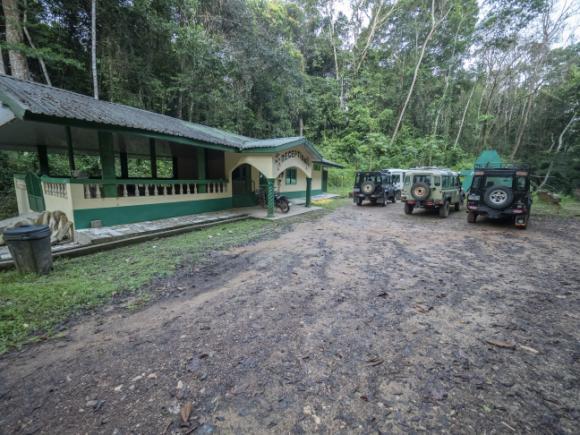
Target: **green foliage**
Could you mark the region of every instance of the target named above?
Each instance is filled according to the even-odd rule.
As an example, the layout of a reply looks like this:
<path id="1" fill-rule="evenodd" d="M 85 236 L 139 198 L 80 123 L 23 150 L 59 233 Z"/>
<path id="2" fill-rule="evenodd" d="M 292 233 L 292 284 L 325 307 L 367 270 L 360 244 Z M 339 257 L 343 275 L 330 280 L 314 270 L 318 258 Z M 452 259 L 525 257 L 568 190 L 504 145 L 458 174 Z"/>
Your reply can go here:
<path id="1" fill-rule="evenodd" d="M 553 160 L 553 178 L 547 185 L 568 192 L 580 183 L 578 123 L 566 132 L 560 157 L 548 151 L 574 112 L 580 113 L 579 44 L 562 47 L 542 41 L 541 25 L 550 14 L 550 2 L 543 0 L 491 0 L 481 9 L 478 0 L 448 0 L 436 3 L 435 17 L 444 17 L 428 43 L 400 130 L 391 145 L 391 137 L 414 75 L 416 62 L 431 25 L 430 0 L 400 0 L 390 13 L 394 0 L 350 1 L 352 17 L 336 12 L 328 0 L 133 0 L 99 0 L 97 9 L 98 67 L 102 98 L 257 137 L 292 136 L 301 132 L 324 150 L 326 157 L 357 169 L 427 165 L 457 166 L 462 162 L 467 166 L 483 149 L 494 148 L 507 158 L 521 135 L 517 158 L 531 161 L 540 180 Z M 7 47 L 0 32 L 0 47 L 22 50 L 28 57 L 34 79 L 43 81 L 38 59 L 45 60 L 53 85 L 91 95 L 90 48 L 90 3 L 73 0 L 27 0 L 27 27 L 36 46 Z M 147 176 L 146 162 L 129 163 L 135 176 Z M 53 157 L 51 162 L 60 173 L 66 174 L 66 160 Z M 10 162 L 0 168 L 10 179 L 19 164 Z M 372 34 L 369 17 L 381 10 L 377 26 Z M 523 115 L 531 92 L 535 98 L 527 118 Z M 98 172 L 97 162 L 86 160 L 87 171 Z M 11 188 L 3 184 L 3 193 Z"/>

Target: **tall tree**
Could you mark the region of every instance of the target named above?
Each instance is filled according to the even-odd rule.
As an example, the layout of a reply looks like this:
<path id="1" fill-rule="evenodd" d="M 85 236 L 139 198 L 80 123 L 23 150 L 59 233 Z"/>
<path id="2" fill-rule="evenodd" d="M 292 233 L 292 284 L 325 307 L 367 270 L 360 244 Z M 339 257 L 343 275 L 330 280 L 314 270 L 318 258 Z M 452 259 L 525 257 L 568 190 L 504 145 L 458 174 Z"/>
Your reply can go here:
<path id="1" fill-rule="evenodd" d="M 23 51 L 24 46 L 21 13 L 18 0 L 2 0 L 2 5 L 5 19 L 6 35 L 6 40 L 7 44 L 11 75 L 18 78 L 26 80 L 30 79 L 30 72 L 26 57 Z"/>

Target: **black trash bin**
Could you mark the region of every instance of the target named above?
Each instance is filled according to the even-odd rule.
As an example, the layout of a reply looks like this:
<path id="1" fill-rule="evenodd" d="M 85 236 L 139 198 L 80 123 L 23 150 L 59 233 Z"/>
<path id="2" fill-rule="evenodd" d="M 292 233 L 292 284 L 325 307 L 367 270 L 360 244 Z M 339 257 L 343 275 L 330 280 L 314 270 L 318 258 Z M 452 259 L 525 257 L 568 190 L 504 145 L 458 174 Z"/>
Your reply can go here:
<path id="1" fill-rule="evenodd" d="M 51 231 L 47 225 L 29 225 L 6 229 L 3 234 L 3 237 L 19 272 L 26 273 L 47 274 L 52 268 L 52 258 L 50 238 Z"/>

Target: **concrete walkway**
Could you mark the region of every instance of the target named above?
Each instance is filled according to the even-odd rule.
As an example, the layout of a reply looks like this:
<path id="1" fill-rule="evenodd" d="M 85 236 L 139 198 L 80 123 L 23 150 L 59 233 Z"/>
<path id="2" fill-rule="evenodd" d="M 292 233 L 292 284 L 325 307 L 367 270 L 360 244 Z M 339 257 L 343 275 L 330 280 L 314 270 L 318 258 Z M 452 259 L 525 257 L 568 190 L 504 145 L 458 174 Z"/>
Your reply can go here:
<path id="1" fill-rule="evenodd" d="M 291 199 L 291 209 L 286 215 L 277 211 L 272 219 L 267 217 L 267 210 L 258 206 L 241 208 L 217 212 L 204 213 L 129 224 L 98 228 L 83 229 L 75 231 L 75 241 L 51 246 L 53 254 L 61 253 L 92 245 L 152 234 L 161 233 L 167 231 L 196 225 L 215 224 L 235 218 L 246 217 L 273 220 L 277 220 L 299 215 L 313 211 L 320 210 L 320 207 L 313 206 L 309 208 L 304 207 L 305 198 Z M 11 260 L 11 256 L 6 246 L 0 246 L 0 262 Z M 313 196 L 312 200 L 333 198 L 338 195 L 326 194 Z M 20 219 L 14 218 L 14 224 Z"/>

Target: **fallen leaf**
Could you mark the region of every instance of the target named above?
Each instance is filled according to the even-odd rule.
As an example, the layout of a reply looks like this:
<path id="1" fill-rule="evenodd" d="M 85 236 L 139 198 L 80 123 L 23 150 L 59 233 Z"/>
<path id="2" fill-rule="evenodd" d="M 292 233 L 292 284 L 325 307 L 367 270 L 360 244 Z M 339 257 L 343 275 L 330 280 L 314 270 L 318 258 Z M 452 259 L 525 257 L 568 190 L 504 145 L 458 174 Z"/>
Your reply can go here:
<path id="1" fill-rule="evenodd" d="M 523 345 L 519 345 L 520 348 L 534 354 L 538 354 L 539 352 L 539 351 L 533 348 Z"/>
<path id="2" fill-rule="evenodd" d="M 373 358 L 367 361 L 367 366 L 377 366 L 383 363 L 384 361 L 383 359 L 376 357 L 377 358 Z"/>
<path id="3" fill-rule="evenodd" d="M 510 342 L 499 340 L 487 339 L 489 340 L 485 340 L 486 343 L 492 345 L 496 347 L 507 349 L 515 349 L 515 344 Z"/>
<path id="4" fill-rule="evenodd" d="M 192 410 L 192 404 L 191 402 L 187 402 L 181 407 L 180 414 L 182 424 L 187 424 L 189 420 Z"/>
<path id="5" fill-rule="evenodd" d="M 421 304 L 416 304 L 414 307 L 416 311 L 417 311 L 420 313 L 426 313 L 431 310 L 434 309 L 432 308 L 434 307 Z"/>

